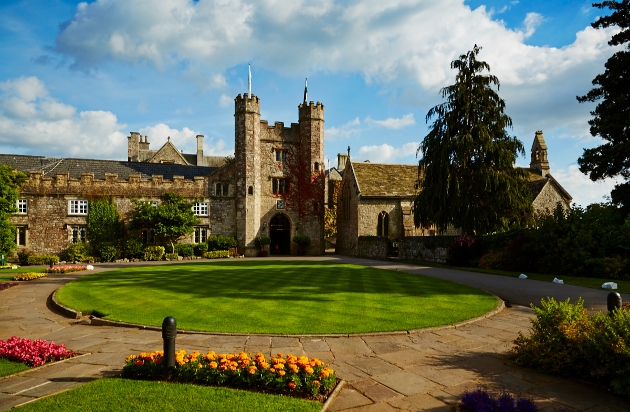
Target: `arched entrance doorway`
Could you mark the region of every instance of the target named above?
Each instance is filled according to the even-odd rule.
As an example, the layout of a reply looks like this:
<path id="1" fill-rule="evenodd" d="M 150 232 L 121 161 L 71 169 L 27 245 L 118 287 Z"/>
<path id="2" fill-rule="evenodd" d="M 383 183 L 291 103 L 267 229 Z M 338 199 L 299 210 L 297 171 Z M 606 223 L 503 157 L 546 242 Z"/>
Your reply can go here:
<path id="1" fill-rule="evenodd" d="M 278 213 L 270 220 L 270 237 L 271 241 L 270 248 L 270 254 L 290 254 L 290 241 L 291 225 L 289 220 L 284 214 Z"/>

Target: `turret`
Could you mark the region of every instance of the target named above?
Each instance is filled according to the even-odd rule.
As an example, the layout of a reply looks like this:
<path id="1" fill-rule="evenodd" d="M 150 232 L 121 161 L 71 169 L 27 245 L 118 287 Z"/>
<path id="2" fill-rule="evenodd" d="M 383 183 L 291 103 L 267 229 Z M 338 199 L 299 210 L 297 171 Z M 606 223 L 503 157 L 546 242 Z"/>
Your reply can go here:
<path id="1" fill-rule="evenodd" d="M 543 136 L 543 132 L 539 130 L 536 132 L 532 147 L 531 152 L 530 168 L 536 170 L 544 177 L 550 173 L 550 169 L 547 154 L 547 146 Z"/>

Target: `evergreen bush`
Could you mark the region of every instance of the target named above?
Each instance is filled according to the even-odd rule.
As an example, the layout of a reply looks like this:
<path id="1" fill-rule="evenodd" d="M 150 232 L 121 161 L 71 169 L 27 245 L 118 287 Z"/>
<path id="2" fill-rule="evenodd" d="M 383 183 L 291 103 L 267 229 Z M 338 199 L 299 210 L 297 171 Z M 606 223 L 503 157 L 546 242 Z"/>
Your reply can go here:
<path id="1" fill-rule="evenodd" d="M 194 245 L 192 244 L 181 243 L 179 244 L 175 244 L 175 254 L 184 257 L 190 257 L 194 255 Z"/>
<path id="2" fill-rule="evenodd" d="M 168 260 L 174 261 L 178 260 L 179 255 L 176 253 L 166 253 L 164 256 L 165 259 Z"/>
<path id="3" fill-rule="evenodd" d="M 157 261 L 161 260 L 165 253 L 165 248 L 162 246 L 147 246 L 144 250 L 144 260 L 151 261 Z"/>
<path id="4" fill-rule="evenodd" d="M 194 245 L 194 254 L 197 256 L 203 256 L 205 252 L 209 251 L 208 250 L 208 244 L 206 243 L 199 243 Z"/>
<path id="5" fill-rule="evenodd" d="M 218 250 L 216 251 L 210 251 L 205 253 L 204 256 L 205 258 L 209 259 L 226 258 L 230 258 L 229 251 L 225 250 Z"/>
<path id="6" fill-rule="evenodd" d="M 124 246 L 124 253 L 127 258 L 142 258 L 144 254 L 144 246 L 141 240 L 134 238 L 130 238 L 125 241 Z"/>
<path id="7" fill-rule="evenodd" d="M 98 252 L 101 258 L 105 262 L 111 262 L 119 258 L 119 251 L 117 247 L 112 244 L 108 243 L 103 243 L 98 246 Z"/>
<path id="8" fill-rule="evenodd" d="M 60 262 L 59 256 L 50 254 L 45 254 L 43 255 L 30 255 L 27 260 L 28 265 L 51 265 Z"/>
<path id="9" fill-rule="evenodd" d="M 73 262 L 83 262 L 86 258 L 90 256 L 90 247 L 87 243 L 83 242 L 77 242 L 69 245 L 68 246 L 65 252 L 66 261 Z"/>

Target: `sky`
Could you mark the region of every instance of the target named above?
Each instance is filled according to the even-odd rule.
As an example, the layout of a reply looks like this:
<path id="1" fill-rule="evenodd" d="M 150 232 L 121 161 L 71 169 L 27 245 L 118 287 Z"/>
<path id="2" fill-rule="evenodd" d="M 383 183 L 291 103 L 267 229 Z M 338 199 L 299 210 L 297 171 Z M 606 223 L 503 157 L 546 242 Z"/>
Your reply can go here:
<path id="1" fill-rule="evenodd" d="M 132 131 L 147 135 L 152 149 L 158 149 L 170 137 L 172 142 L 187 153 L 196 153 L 196 134 L 204 135 L 204 154 L 224 156 L 234 154 L 234 97 L 247 92 L 248 63 L 252 72 L 252 93 L 260 97 L 261 119 L 288 124 L 298 121 L 298 105 L 303 101 L 304 81 L 308 77 L 308 99 L 325 105 L 325 154 L 331 168 L 337 165 L 337 154 L 350 151 L 353 161 L 414 164 L 419 160 L 418 146 L 428 131 L 427 111 L 443 101 L 440 89 L 454 83 L 455 73 L 449 63 L 478 44 L 483 49 L 477 58 L 487 62 L 500 81 L 499 93 L 514 124 L 509 133 L 522 141 L 526 152 L 515 164 L 527 167 L 535 131 L 543 130 L 552 174 L 580 206 L 605 201 L 616 181 L 612 179 L 595 183 L 578 170 L 577 160 L 586 148 L 598 147 L 602 139 L 590 135 L 588 122 L 595 105 L 576 102 L 576 96 L 588 93 L 593 78 L 604 70 L 604 63 L 617 50 L 607 44 L 615 28 L 595 30 L 589 24 L 610 11 L 591 8 L 591 1 L 413 0 L 197 0 L 100 0 L 84 2 L 65 0 L 1 0 L 0 9 L 0 153 L 126 160 L 127 137 Z"/>

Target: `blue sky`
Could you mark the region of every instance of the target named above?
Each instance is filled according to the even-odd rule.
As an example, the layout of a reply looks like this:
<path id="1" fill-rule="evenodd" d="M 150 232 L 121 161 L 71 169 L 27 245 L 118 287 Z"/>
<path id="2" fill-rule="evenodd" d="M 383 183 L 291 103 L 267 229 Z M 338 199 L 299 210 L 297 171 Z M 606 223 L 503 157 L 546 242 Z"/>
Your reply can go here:
<path id="1" fill-rule="evenodd" d="M 578 104 L 574 96 L 588 93 L 593 77 L 603 71 L 605 61 L 615 50 L 606 44 L 612 32 L 589 27 L 601 11 L 590 6 L 591 1 L 411 0 L 376 0 L 354 1 L 326 0 L 234 0 L 99 0 L 86 3 L 64 0 L 4 0 L 0 5 L 0 134 L 0 153 L 112 159 L 125 159 L 128 132 L 140 131 L 157 149 L 169 136 L 179 149 L 195 152 L 196 134 L 204 134 L 206 154 L 226 155 L 234 153 L 233 98 L 247 91 L 247 63 L 252 63 L 253 93 L 261 98 L 261 117 L 269 121 L 297 122 L 297 105 L 301 102 L 305 76 L 309 79 L 309 99 L 325 104 L 325 150 L 331 166 L 336 166 L 336 155 L 350 147 L 353 160 L 392 163 L 415 163 L 418 144 L 427 133 L 426 112 L 441 101 L 439 89 L 452 83 L 455 74 L 449 62 L 478 44 L 483 48 L 479 58 L 488 62 L 501 83 L 500 94 L 514 123 L 513 133 L 523 142 L 527 152 L 516 164 L 526 167 L 534 133 L 542 129 L 548 146 L 551 172 L 580 205 L 603 201 L 614 185 L 614 179 L 594 184 L 577 170 L 577 159 L 585 148 L 597 146 L 600 140 L 589 135 L 588 122 L 593 105 Z"/>

